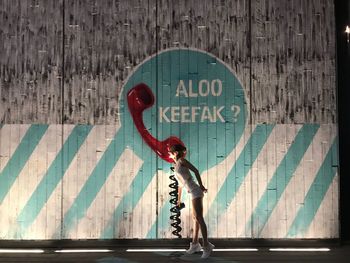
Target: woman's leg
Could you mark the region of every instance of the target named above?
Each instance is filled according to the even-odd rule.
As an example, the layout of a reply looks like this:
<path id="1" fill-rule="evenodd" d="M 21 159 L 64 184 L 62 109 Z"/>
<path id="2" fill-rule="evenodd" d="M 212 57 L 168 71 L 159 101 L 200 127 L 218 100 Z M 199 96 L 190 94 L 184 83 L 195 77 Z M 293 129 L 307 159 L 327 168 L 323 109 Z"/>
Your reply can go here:
<path id="1" fill-rule="evenodd" d="M 195 216 L 194 215 L 195 211 L 194 213 L 194 209 L 192 209 L 193 217 L 193 223 L 194 229 L 192 243 L 194 244 L 198 243 L 199 238 L 198 234 L 199 236 L 199 224 Z"/>
<path id="2" fill-rule="evenodd" d="M 207 227 L 203 217 L 203 199 L 201 196 L 200 198 L 196 198 L 192 200 L 194 217 L 196 218 L 197 223 L 199 226 L 200 227 L 203 239 L 203 246 L 207 246 L 208 245 L 207 232 Z M 197 241 L 198 239 L 198 234 L 197 235 Z M 195 231 L 194 235 L 196 233 Z M 198 233 L 198 229 L 197 232 Z"/>

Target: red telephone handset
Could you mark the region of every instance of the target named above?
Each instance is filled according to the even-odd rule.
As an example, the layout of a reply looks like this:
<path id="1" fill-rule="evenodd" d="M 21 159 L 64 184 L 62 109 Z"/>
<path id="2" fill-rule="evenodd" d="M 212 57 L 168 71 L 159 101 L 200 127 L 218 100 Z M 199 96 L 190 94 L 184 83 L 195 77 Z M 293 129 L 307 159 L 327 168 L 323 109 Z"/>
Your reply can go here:
<path id="1" fill-rule="evenodd" d="M 148 145 L 157 153 L 159 157 L 168 162 L 172 163 L 173 161 L 170 157 L 168 151 L 169 147 L 173 145 L 178 144 L 185 145 L 178 137 L 172 136 L 163 141 L 159 141 L 150 134 L 145 127 L 142 117 L 143 111 L 153 105 L 155 100 L 154 96 L 151 89 L 144 83 L 140 83 L 133 87 L 127 94 L 127 99 L 129 110 L 133 119 L 135 125 L 141 136 Z"/>

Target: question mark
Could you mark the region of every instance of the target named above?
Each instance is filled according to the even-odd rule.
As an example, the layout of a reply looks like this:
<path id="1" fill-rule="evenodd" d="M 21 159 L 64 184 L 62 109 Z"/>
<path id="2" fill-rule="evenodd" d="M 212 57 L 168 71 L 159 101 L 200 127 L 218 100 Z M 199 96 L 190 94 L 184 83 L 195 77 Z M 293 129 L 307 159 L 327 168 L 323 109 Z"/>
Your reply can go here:
<path id="1" fill-rule="evenodd" d="M 236 122 L 237 122 L 237 116 L 239 115 L 240 111 L 241 111 L 240 106 L 236 105 L 232 105 L 231 109 L 233 113 L 234 116 L 233 121 Z"/>

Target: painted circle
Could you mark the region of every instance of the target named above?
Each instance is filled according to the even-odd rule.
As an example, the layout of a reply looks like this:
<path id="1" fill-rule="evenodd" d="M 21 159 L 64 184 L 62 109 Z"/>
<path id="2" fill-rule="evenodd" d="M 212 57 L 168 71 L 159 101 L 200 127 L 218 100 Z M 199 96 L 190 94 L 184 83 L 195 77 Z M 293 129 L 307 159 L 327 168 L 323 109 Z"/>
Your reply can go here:
<path id="1" fill-rule="evenodd" d="M 169 49 L 149 58 L 140 64 L 128 78 L 122 90 L 120 98 L 120 109 L 122 126 L 125 136 L 125 143 L 144 159 L 150 157 L 144 155 L 142 139 L 135 127 L 126 102 L 126 95 L 128 91 L 138 84 L 145 83 L 153 92 L 155 99 L 154 105 L 143 112 L 143 122 L 151 135 L 161 141 L 171 136 L 177 136 L 184 142 L 188 150 L 187 158 L 202 171 L 214 166 L 226 157 L 235 147 L 242 135 L 246 124 L 247 114 L 246 97 L 242 86 L 231 69 L 220 60 L 212 55 L 203 51 L 190 49 Z"/>

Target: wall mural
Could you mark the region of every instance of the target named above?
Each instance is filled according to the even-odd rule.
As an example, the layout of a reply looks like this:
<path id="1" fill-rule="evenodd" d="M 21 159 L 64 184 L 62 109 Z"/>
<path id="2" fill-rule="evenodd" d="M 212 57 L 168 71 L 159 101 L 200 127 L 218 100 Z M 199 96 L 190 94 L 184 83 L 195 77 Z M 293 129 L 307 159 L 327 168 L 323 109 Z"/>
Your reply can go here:
<path id="1" fill-rule="evenodd" d="M 338 172 L 335 70 L 333 2 L 329 0 L 296 2 L 248 0 L 206 1 L 206 5 L 198 7 L 195 0 L 170 5 L 165 1 L 92 1 L 89 5 L 69 0 L 55 2 L 39 1 L 19 1 L 15 6 L 8 0 L 0 4 L 1 18 L 0 35 L 4 39 L 0 55 L 0 120 L 0 239 L 97 239 L 132 238 L 149 239 L 176 238 L 172 233 L 169 188 L 171 171 L 166 149 L 171 143 L 180 142 L 188 147 L 187 157 L 199 170 L 208 192 L 204 198 L 204 213 L 210 238 L 339 238 L 338 219 L 339 179 Z M 183 198 L 186 206 L 181 212 L 182 237 L 191 237 L 192 225 L 190 196 L 185 192 Z M 62 23 L 65 28 L 65 52 L 61 55 L 62 47 Z M 65 16 L 58 12 L 65 2 Z"/>
<path id="2" fill-rule="evenodd" d="M 128 80 L 122 91 L 120 104 L 121 108 L 128 107 L 129 111 L 125 111 L 122 117 L 122 123 L 127 134 L 132 134 L 134 127 L 129 125 L 134 124 L 139 131 L 142 138 L 163 160 L 171 162 L 167 152 L 169 146 L 178 143 L 182 143 L 190 149 L 195 149 L 189 157 L 199 163 L 199 170 L 203 171 L 217 164 L 209 159 L 207 149 L 222 148 L 222 158 L 226 158 L 228 153 L 232 151 L 243 133 L 245 127 L 247 114 L 246 99 L 243 88 L 231 70 L 219 59 L 203 51 L 177 48 L 172 50 L 166 50 L 141 64 Z M 208 137 L 217 139 L 215 140 L 204 140 Z M 127 107 L 125 101 L 126 96 L 128 101 Z M 206 130 L 205 136 L 202 130 Z"/>

